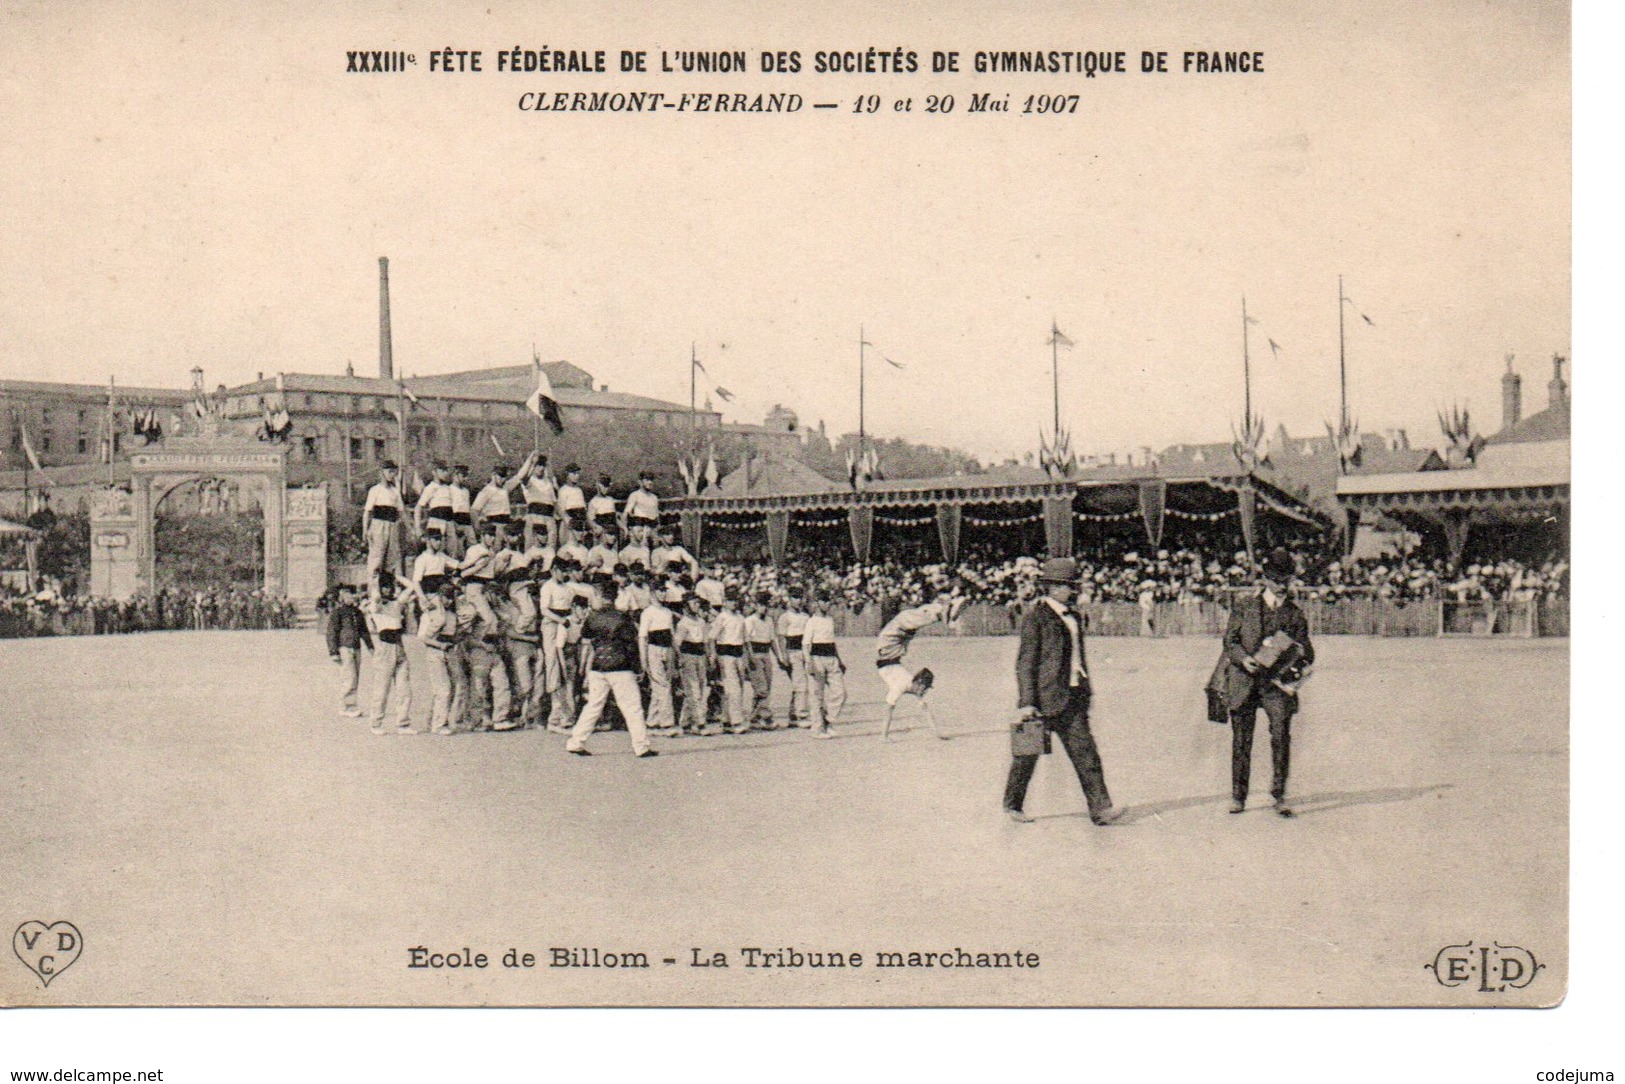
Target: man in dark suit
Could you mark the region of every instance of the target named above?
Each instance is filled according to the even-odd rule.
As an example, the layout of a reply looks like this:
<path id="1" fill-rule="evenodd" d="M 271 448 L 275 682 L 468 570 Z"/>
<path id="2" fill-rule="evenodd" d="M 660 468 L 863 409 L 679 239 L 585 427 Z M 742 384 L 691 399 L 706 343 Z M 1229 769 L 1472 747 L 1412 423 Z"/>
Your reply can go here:
<path id="1" fill-rule="evenodd" d="M 1224 684 L 1232 731 L 1232 814 L 1244 811 L 1249 787 L 1253 738 L 1259 709 L 1264 710 L 1269 726 L 1273 769 L 1271 793 L 1275 812 L 1286 818 L 1294 815 L 1285 798 L 1290 756 L 1290 724 L 1297 707 L 1297 684 L 1315 659 L 1305 614 L 1288 598 L 1288 587 L 1296 569 L 1288 552 L 1275 549 L 1264 560 L 1258 593 L 1236 596 L 1224 636 L 1224 652 L 1229 665 Z M 1273 659 L 1261 660 L 1258 653 L 1277 632 L 1289 637 L 1293 644 Z"/>
<path id="2" fill-rule="evenodd" d="M 1016 672 L 1021 723 L 1042 719 L 1046 749 L 1050 734 L 1058 735 L 1081 784 L 1093 823 L 1103 826 L 1115 823 L 1120 817 L 1109 796 L 1098 751 L 1088 723 L 1091 693 L 1081 620 L 1071 607 L 1077 591 L 1077 562 L 1065 557 L 1045 561 L 1039 578 L 1043 595 L 1022 618 Z M 1024 799 L 1040 753 L 1013 756 L 1003 800 L 1005 812 L 1016 823 L 1030 823 L 1032 818 L 1023 812 Z"/>

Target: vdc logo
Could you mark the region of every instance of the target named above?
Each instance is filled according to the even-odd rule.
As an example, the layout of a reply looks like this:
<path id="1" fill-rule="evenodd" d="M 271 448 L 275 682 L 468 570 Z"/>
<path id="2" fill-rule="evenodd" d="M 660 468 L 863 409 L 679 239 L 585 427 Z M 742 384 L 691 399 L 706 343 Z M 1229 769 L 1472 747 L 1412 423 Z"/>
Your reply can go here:
<path id="1" fill-rule="evenodd" d="M 1470 941 L 1464 944 L 1450 945 L 1440 950 L 1432 962 L 1424 965 L 1424 969 L 1432 971 L 1440 985 L 1453 988 L 1475 983 L 1477 992 L 1496 993 L 1528 987 L 1544 967 L 1528 949 L 1494 942 L 1478 945 Z"/>

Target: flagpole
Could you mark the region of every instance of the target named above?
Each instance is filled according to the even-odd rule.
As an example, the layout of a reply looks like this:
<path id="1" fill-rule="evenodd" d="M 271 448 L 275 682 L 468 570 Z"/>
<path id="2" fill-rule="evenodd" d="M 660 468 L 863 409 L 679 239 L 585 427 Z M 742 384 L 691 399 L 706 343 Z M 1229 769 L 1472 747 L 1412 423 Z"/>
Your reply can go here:
<path id="1" fill-rule="evenodd" d="M 539 459 L 541 439 L 541 405 L 538 399 L 537 409 L 533 414 L 533 458 Z M 540 369 L 539 353 L 533 339 L 533 362 Z M 540 387 L 539 379 L 536 386 Z"/>
<path id="2" fill-rule="evenodd" d="M 1346 373 L 1346 354 L 1344 320 L 1344 309 L 1347 301 L 1343 291 L 1343 277 L 1338 275 L 1339 306 L 1339 366 L 1340 388 L 1340 406 L 1339 425 L 1340 431 L 1347 428 Z"/>
<path id="3" fill-rule="evenodd" d="M 863 328 L 860 323 L 860 360 L 859 383 L 859 436 L 857 453 L 858 457 L 858 472 L 861 476 L 864 468 L 863 458 L 866 447 L 865 386 L 865 341 Z"/>
<path id="4" fill-rule="evenodd" d="M 114 440 L 115 376 L 110 373 L 106 429 L 108 478 L 107 483 L 110 489 L 114 484 L 114 461 L 115 451 Z"/>
<path id="5" fill-rule="evenodd" d="M 404 380 L 397 377 L 398 401 L 397 421 L 398 425 L 398 440 L 400 452 L 400 457 L 399 461 L 402 481 L 400 487 L 404 494 L 405 491 L 404 473 L 407 467 L 408 460 L 406 435 L 407 431 L 406 422 L 406 414 L 407 404 Z"/>
<path id="6" fill-rule="evenodd" d="M 1252 420 L 1250 386 L 1250 358 L 1248 324 L 1248 318 L 1244 294 L 1241 301 L 1243 325 L 1244 370 L 1244 427 L 1250 428 Z"/>
<path id="7" fill-rule="evenodd" d="M 1060 430 L 1059 421 L 1058 350 L 1058 341 L 1060 336 L 1056 320 L 1052 316 L 1052 394 L 1053 418 L 1052 439 L 1058 439 Z"/>
<path id="8" fill-rule="evenodd" d="M 14 408 L 11 413 L 19 428 L 23 432 L 25 446 L 23 450 L 23 489 L 24 503 L 22 513 L 25 523 L 32 511 L 30 482 L 31 474 L 31 460 L 29 454 L 30 445 L 26 439 L 26 424 Z"/>

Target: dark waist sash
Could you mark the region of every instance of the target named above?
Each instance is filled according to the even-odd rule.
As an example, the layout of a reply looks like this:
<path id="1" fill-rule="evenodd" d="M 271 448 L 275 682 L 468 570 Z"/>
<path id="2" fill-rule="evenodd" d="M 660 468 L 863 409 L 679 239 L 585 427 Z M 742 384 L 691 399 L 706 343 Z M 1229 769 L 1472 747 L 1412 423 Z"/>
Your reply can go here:
<path id="1" fill-rule="evenodd" d="M 744 645 L 720 644 L 716 644 L 716 651 L 719 656 L 734 657 L 742 657 L 744 652 Z"/>
<path id="2" fill-rule="evenodd" d="M 546 503 L 528 503 L 523 506 L 526 515 L 542 518 L 550 518 L 554 515 L 555 505 Z"/>
<path id="3" fill-rule="evenodd" d="M 667 648 L 671 647 L 673 642 L 671 629 L 660 629 L 658 630 L 650 630 L 647 635 L 647 641 L 649 645 Z"/>
<path id="4" fill-rule="evenodd" d="M 810 645 L 809 651 L 811 655 L 817 657 L 838 657 L 837 646 L 833 643 L 821 643 L 815 642 Z"/>
<path id="5" fill-rule="evenodd" d="M 577 525 L 584 524 L 586 520 L 586 513 L 585 508 L 573 508 L 564 511 L 570 523 Z"/>
<path id="6" fill-rule="evenodd" d="M 604 526 L 610 526 L 615 524 L 617 520 L 616 512 L 601 512 L 593 517 L 595 523 Z"/>
<path id="7" fill-rule="evenodd" d="M 561 621 L 568 619 L 571 613 L 569 609 L 560 609 L 549 607 L 547 612 Z"/>
<path id="8" fill-rule="evenodd" d="M 450 506 L 433 506 L 428 509 L 426 514 L 429 519 L 450 522 L 453 520 L 453 512 Z"/>
<path id="9" fill-rule="evenodd" d="M 453 521 L 461 525 L 471 525 L 472 522 L 471 513 L 466 511 L 452 512 L 451 515 Z"/>
<path id="10" fill-rule="evenodd" d="M 395 645 L 399 645 L 401 641 L 401 629 L 382 629 L 377 632 L 377 637 L 380 642 Z"/>
<path id="11" fill-rule="evenodd" d="M 635 515 L 628 515 L 628 524 L 632 526 L 647 527 L 653 527 L 657 526 L 657 520 L 654 518 Z"/>
<path id="12" fill-rule="evenodd" d="M 877 659 L 876 664 L 877 670 L 886 668 L 892 666 L 901 666 L 901 659 Z"/>
<path id="13" fill-rule="evenodd" d="M 773 645 L 771 641 L 751 641 L 749 645 L 753 652 L 760 654 L 770 653 Z"/>
<path id="14" fill-rule="evenodd" d="M 697 656 L 701 656 L 705 655 L 705 650 L 703 646 L 695 643 L 685 641 L 681 646 L 680 653 L 684 655 Z"/>
<path id="15" fill-rule="evenodd" d="M 388 522 L 396 522 L 399 518 L 399 509 L 391 505 L 380 505 L 373 508 L 371 513 L 373 521 Z"/>
<path id="16" fill-rule="evenodd" d="M 787 635 L 784 637 L 786 649 L 794 651 L 802 649 L 802 635 Z"/>
<path id="17" fill-rule="evenodd" d="M 510 522 L 510 517 L 509 513 L 498 512 L 489 514 L 484 517 L 486 522 L 502 524 L 506 524 Z"/>

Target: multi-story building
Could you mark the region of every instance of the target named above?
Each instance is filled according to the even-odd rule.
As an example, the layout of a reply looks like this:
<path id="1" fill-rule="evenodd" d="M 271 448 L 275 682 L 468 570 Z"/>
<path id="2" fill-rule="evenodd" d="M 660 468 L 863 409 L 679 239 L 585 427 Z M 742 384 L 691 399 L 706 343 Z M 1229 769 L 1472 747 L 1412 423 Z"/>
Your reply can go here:
<path id="1" fill-rule="evenodd" d="M 105 386 L 9 379 L 0 381 L 0 471 L 21 471 L 26 463 L 24 433 L 42 468 L 102 463 L 108 431 L 109 388 Z M 127 418 L 130 413 L 151 408 L 163 415 L 180 410 L 192 397 L 186 390 L 142 387 L 113 387 L 116 414 Z M 128 452 L 129 425 L 115 424 L 112 428 L 115 457 Z"/>

